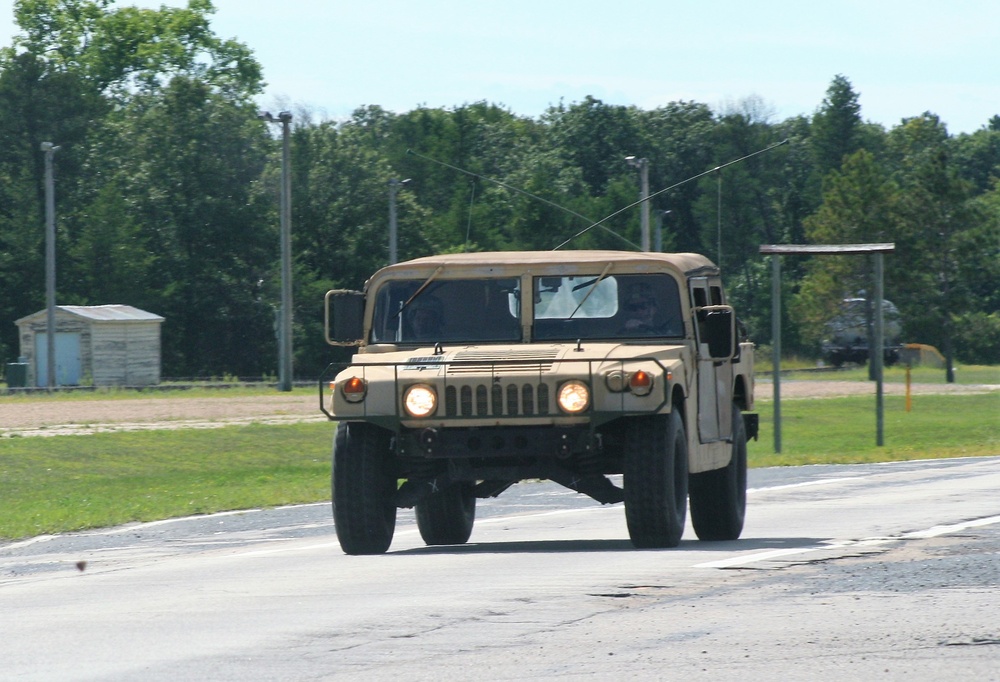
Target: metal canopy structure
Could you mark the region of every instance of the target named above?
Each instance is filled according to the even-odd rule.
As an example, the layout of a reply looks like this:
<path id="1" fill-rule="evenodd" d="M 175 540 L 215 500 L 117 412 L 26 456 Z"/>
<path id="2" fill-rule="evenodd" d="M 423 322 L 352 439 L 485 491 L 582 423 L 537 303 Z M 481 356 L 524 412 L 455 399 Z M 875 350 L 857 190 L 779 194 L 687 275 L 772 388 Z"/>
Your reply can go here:
<path id="1" fill-rule="evenodd" d="M 884 445 L 883 351 L 884 342 L 883 313 L 883 285 L 884 273 L 883 254 L 895 252 L 895 243 L 873 243 L 867 244 L 811 245 L 778 244 L 774 245 L 760 245 L 759 253 L 772 256 L 772 327 L 774 427 L 774 448 L 776 453 L 781 453 L 781 421 L 780 398 L 781 314 L 780 255 L 850 255 L 873 254 L 875 263 L 874 346 L 879 352 L 868 351 L 876 379 L 876 446 Z"/>

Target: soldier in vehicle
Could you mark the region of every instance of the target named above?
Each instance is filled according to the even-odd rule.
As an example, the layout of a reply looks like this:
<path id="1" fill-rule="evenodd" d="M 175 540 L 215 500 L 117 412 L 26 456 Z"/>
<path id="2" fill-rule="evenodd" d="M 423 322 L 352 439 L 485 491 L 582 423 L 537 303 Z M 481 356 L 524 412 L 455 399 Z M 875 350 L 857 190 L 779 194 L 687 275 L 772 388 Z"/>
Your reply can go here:
<path id="1" fill-rule="evenodd" d="M 623 335 L 629 335 L 648 336 L 661 334 L 666 335 L 674 333 L 671 316 L 665 311 L 661 311 L 656 297 L 648 283 L 639 283 L 631 288 L 625 293 L 623 307 L 625 315 L 625 321 L 619 333 Z"/>
<path id="2" fill-rule="evenodd" d="M 439 299 L 429 294 L 425 294 L 416 298 L 408 307 L 407 316 L 410 332 L 408 339 L 418 341 L 438 341 L 443 325 L 443 305 Z"/>

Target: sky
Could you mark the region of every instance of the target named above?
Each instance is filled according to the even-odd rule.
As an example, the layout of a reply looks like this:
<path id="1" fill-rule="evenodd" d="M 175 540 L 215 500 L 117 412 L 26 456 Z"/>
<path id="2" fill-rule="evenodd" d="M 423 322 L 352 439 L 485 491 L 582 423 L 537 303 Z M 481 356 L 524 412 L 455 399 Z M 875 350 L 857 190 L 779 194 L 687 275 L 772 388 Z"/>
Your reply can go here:
<path id="1" fill-rule="evenodd" d="M 952 134 L 975 132 L 1000 112 L 1000 3 L 996 0 L 756 0 L 274 0 L 216 0 L 211 25 L 217 35 L 246 43 L 262 65 L 267 87 L 259 102 L 262 109 L 310 111 L 313 120 L 344 119 L 360 106 L 376 105 L 399 113 L 421 106 L 450 108 L 481 101 L 502 105 L 519 115 L 538 118 L 551 106 L 582 101 L 589 95 L 610 104 L 652 109 L 679 100 L 708 104 L 716 113 L 751 110 L 759 118 L 773 123 L 817 111 L 834 76 L 845 75 L 859 97 L 862 118 L 889 127 L 928 111 L 938 115 Z M 11 45 L 14 32 L 12 0 L 0 0 L 0 45 Z M 186 0 L 119 0 L 114 6 L 185 6 Z"/>

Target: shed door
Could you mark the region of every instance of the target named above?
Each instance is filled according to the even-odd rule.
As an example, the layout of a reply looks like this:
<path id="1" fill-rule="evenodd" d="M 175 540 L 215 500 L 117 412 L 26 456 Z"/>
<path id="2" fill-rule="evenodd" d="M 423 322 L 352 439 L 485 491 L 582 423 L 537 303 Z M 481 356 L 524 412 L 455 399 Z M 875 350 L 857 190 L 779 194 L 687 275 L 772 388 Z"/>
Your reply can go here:
<path id="1" fill-rule="evenodd" d="M 55 350 L 56 362 L 55 385 L 79 385 L 82 373 L 81 352 L 81 334 L 77 332 L 55 332 Z M 36 386 L 43 387 L 48 386 L 48 351 L 47 347 L 48 339 L 47 332 L 36 333 L 35 341 Z"/>

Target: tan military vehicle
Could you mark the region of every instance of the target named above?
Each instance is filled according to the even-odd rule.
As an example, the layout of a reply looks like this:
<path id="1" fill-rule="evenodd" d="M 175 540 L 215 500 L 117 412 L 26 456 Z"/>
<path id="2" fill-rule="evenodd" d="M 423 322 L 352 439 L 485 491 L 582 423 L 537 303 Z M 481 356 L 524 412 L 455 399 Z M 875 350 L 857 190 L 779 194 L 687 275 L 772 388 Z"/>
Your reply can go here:
<path id="1" fill-rule="evenodd" d="M 599 251 L 473 253 L 433 256 L 388 266 L 372 276 L 361 292 L 337 290 L 326 294 L 326 333 L 329 344 L 359 346 L 350 366 L 337 368 L 322 410 L 337 423 L 332 474 L 333 513 L 339 542 L 346 554 L 381 554 L 391 545 L 398 508 L 414 507 L 421 537 L 429 545 L 465 543 L 471 535 L 477 498 L 494 497 L 521 481 L 546 478 L 605 503 L 624 502 L 628 533 L 636 548 L 676 547 L 683 534 L 689 497 L 693 528 L 701 540 L 733 540 L 742 532 L 746 497 L 746 440 L 758 432 L 753 406 L 753 346 L 738 339 L 735 313 L 726 301 L 717 266 L 701 255 Z"/>

